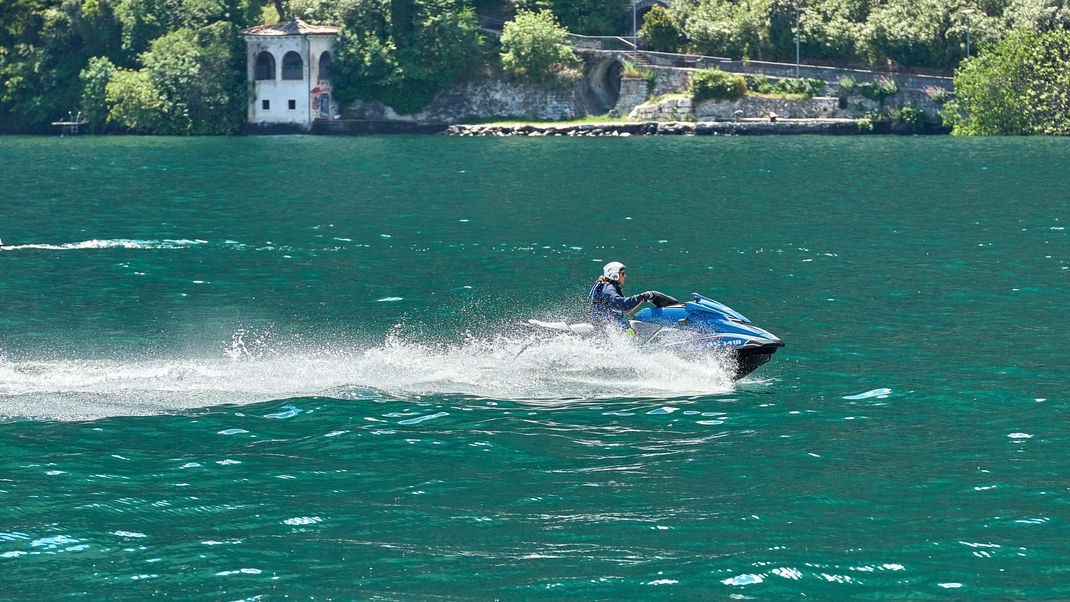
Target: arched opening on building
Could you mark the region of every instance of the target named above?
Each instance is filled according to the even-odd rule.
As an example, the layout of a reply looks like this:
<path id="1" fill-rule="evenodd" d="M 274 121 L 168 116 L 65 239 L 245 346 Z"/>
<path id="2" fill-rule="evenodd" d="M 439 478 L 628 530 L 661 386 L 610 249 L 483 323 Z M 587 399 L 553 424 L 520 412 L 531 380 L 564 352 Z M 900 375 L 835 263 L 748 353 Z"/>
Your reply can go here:
<path id="1" fill-rule="evenodd" d="M 330 77 L 331 56 L 329 51 L 324 51 L 321 55 L 319 59 L 318 77 L 319 81 L 328 81 Z"/>
<path id="2" fill-rule="evenodd" d="M 282 67 L 282 80 L 303 80 L 303 60 L 297 52 L 291 51 L 284 55 Z"/>
<path id="3" fill-rule="evenodd" d="M 257 56 L 255 66 L 255 80 L 275 80 L 275 60 L 272 54 L 267 51 L 262 51 Z"/>

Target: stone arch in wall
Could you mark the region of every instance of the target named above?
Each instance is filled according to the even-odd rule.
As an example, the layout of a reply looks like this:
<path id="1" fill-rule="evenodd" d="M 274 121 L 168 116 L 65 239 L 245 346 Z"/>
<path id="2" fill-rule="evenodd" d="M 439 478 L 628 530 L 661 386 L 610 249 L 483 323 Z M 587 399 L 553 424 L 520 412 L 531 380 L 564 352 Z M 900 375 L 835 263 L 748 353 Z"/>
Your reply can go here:
<path id="1" fill-rule="evenodd" d="M 641 12 L 648 11 L 655 6 L 660 6 L 664 8 L 671 8 L 671 2 L 667 0 L 640 0 L 635 3 L 636 11 Z"/>
<path id="2" fill-rule="evenodd" d="M 636 27 L 641 28 L 645 20 L 646 16 L 653 7 L 658 6 L 666 9 L 671 8 L 671 3 L 667 0 L 639 0 L 635 5 L 637 16 L 637 20 Z"/>
<path id="3" fill-rule="evenodd" d="M 606 113 L 616 105 L 620 93 L 622 64 L 615 56 L 600 59 L 591 66 L 586 75 L 588 95 L 585 100 L 588 107 L 588 113 L 598 115 Z"/>
<path id="4" fill-rule="evenodd" d="M 255 65 L 255 75 L 254 79 L 259 81 L 266 80 L 275 80 L 275 69 L 276 65 L 274 57 L 272 53 L 267 51 L 263 51 L 257 54 Z"/>
<path id="5" fill-rule="evenodd" d="M 300 80 L 304 79 L 304 68 L 302 56 L 294 51 L 289 51 L 284 55 L 282 63 L 282 75 L 281 79 L 286 80 Z"/>

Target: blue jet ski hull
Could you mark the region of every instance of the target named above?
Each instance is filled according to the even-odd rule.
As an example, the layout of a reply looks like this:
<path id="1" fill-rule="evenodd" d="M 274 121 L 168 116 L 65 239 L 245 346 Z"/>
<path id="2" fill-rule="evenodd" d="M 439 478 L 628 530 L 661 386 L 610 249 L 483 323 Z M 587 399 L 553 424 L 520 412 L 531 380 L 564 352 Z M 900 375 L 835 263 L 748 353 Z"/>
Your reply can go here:
<path id="1" fill-rule="evenodd" d="M 740 379 L 771 360 L 773 354 L 785 344 L 771 333 L 754 325 L 749 319 L 721 303 L 696 293 L 692 294 L 692 301 L 682 303 L 671 297 L 657 293 L 654 300 L 656 307 L 643 309 L 636 313 L 630 323 L 642 345 L 651 345 L 689 352 L 716 350 L 724 352 L 734 360 L 734 378 Z"/>

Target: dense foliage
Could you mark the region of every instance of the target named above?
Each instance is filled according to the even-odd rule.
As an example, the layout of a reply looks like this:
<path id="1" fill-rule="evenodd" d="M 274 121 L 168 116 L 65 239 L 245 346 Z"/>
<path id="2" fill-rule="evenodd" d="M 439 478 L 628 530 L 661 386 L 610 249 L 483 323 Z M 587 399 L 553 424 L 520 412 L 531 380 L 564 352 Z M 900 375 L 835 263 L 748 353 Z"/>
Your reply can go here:
<path id="1" fill-rule="evenodd" d="M 159 37 L 151 42 L 150 49 L 140 55 L 139 62 L 144 66 L 139 70 L 118 70 L 106 85 L 103 106 L 107 114 L 107 122 L 123 130 L 167 134 L 212 134 L 231 133 L 241 127 L 244 115 L 245 90 L 244 73 L 235 67 L 244 65 L 245 54 L 236 46 L 233 25 L 219 22 L 196 30 L 182 28 Z M 98 62 L 90 66 L 98 69 L 82 73 L 89 84 L 83 94 L 89 94 L 99 89 L 102 64 Z M 93 99 L 89 108 L 98 108 Z"/>
<path id="2" fill-rule="evenodd" d="M 798 34 L 804 59 L 856 65 L 926 67 L 945 70 L 953 69 L 964 56 L 968 31 L 974 48 L 1001 39 L 1018 28 L 1042 31 L 1070 28 L 1070 4 L 1064 0 L 982 0 L 973 4 L 962 0 L 810 0 L 800 3 Z M 791 0 L 694 0 L 674 3 L 671 13 L 685 34 L 687 48 L 694 53 L 767 60 L 794 61 L 795 3 Z"/>
<path id="3" fill-rule="evenodd" d="M 562 26 L 570 32 L 585 35 L 618 35 L 631 30 L 631 0 L 512 0 L 513 5 L 518 13 L 548 11 L 554 14 Z"/>
<path id="4" fill-rule="evenodd" d="M 822 95 L 825 90 L 826 84 L 825 80 L 814 78 L 781 78 L 774 80 L 762 75 L 746 76 L 747 90 L 759 94 L 778 96 L 802 96 L 807 98 Z"/>
<path id="5" fill-rule="evenodd" d="M 965 62 L 955 75 L 955 98 L 945 105 L 943 115 L 946 122 L 953 126 L 953 133 L 961 135 L 1024 135 L 1033 134 L 1070 135 L 1070 31 L 1059 31 L 1042 34 L 1026 31 L 1020 31 Z"/>
<path id="6" fill-rule="evenodd" d="M 545 81 L 556 70 L 567 66 L 576 61 L 576 57 L 570 47 L 566 45 L 566 30 L 559 25 L 551 12 L 545 10 L 538 12 L 519 12 L 515 19 L 505 24 L 501 38 L 502 51 L 501 56 L 502 65 L 507 71 L 533 81 Z"/>
<path id="7" fill-rule="evenodd" d="M 680 48 L 683 41 L 683 36 L 679 26 L 668 11 L 660 6 L 654 6 L 645 16 L 641 27 L 638 33 L 640 47 L 660 52 L 677 52 Z"/>
<path id="8" fill-rule="evenodd" d="M 735 100 L 745 95 L 748 91 L 746 81 L 742 75 L 727 73 L 718 69 L 705 69 L 693 73 L 689 81 L 688 94 L 695 103 L 707 100 Z"/>
<path id="9" fill-rule="evenodd" d="M 252 25 L 296 18 L 343 27 L 331 76 L 341 102 L 378 99 L 404 113 L 419 110 L 448 85 L 471 74 L 495 70 L 499 56 L 505 69 L 532 79 L 552 80 L 574 57 L 560 42 L 564 30 L 589 35 L 632 35 L 631 0 L 0 0 L 0 131 L 43 131 L 53 121 L 80 110 L 93 129 L 178 133 L 222 133 L 235 131 L 243 120 L 246 98 L 244 46 L 237 32 Z M 641 41 L 647 48 L 760 60 L 793 61 L 797 34 L 804 61 L 883 68 L 922 67 L 950 72 L 965 58 L 967 33 L 975 55 L 957 74 L 960 99 L 947 106 L 958 133 L 1065 133 L 1065 60 L 1058 32 L 1070 31 L 1070 0 L 712 0 L 677 0 L 669 10 L 654 6 L 643 15 Z M 480 35 L 478 13 L 507 21 L 500 49 Z M 890 93 L 878 85 L 858 84 L 854 92 L 880 100 Z"/>
<path id="10" fill-rule="evenodd" d="M 132 122 L 125 117 L 108 119 L 112 107 L 119 106 L 119 115 L 129 116 L 145 111 L 155 114 L 152 119 L 138 118 L 132 130 L 202 133 L 233 132 L 244 108 L 244 56 L 236 31 L 255 23 L 261 11 L 260 0 L 1 0 L 0 5 L 0 131 L 41 131 L 51 121 L 81 110 L 99 130 L 107 121 L 122 129 Z M 114 77 L 120 80 L 108 102 L 106 90 Z M 161 54 L 176 52 L 174 60 Z M 159 40 L 156 53 L 151 48 Z"/>
<path id="11" fill-rule="evenodd" d="M 482 39 L 474 9 L 457 0 L 357 0 L 336 3 L 328 10 L 335 11 L 333 21 L 342 23 L 333 70 L 336 96 L 346 105 L 356 99 L 381 101 L 402 113 L 412 113 L 424 108 L 445 87 L 475 70 L 483 61 Z"/>

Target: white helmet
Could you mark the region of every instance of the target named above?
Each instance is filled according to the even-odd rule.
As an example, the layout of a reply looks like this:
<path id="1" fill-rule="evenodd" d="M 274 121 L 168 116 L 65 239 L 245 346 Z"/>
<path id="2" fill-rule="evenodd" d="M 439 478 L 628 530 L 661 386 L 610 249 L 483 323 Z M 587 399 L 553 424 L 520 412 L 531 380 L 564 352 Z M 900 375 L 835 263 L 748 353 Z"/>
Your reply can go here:
<path id="1" fill-rule="evenodd" d="M 607 279 L 615 281 L 619 280 L 620 272 L 625 269 L 625 265 L 619 262 L 614 261 L 607 264 L 603 267 L 603 274 Z"/>

